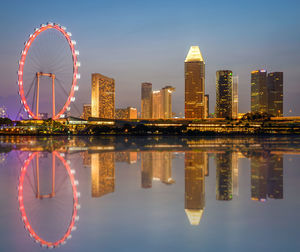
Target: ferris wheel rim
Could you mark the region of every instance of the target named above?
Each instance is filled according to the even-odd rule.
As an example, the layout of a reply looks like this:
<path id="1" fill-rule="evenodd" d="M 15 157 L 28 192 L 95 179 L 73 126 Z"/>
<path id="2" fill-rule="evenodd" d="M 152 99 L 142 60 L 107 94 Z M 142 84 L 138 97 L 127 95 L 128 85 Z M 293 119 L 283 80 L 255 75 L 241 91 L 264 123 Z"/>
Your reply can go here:
<path id="1" fill-rule="evenodd" d="M 46 24 L 42 24 L 39 28 L 36 28 L 33 34 L 30 34 L 29 39 L 25 42 L 25 46 L 21 53 L 21 57 L 19 62 L 18 73 L 17 71 L 18 77 L 18 81 L 19 93 L 21 100 L 21 102 L 24 107 L 24 109 L 31 118 L 36 119 L 40 119 L 39 115 L 34 114 L 30 108 L 24 93 L 24 88 L 23 73 L 27 55 L 35 39 L 43 32 L 50 29 L 54 29 L 60 32 L 64 36 L 67 41 L 71 51 L 73 64 L 72 85 L 68 97 L 61 110 L 56 114 L 52 116 L 53 120 L 61 118 L 70 105 L 74 98 L 75 91 L 77 86 L 77 79 L 79 79 L 79 75 L 78 68 L 81 64 L 78 62 L 77 55 L 79 54 L 77 50 L 75 50 L 75 46 L 76 42 L 71 39 L 72 34 L 69 32 L 67 32 L 65 27 L 58 24 L 52 23 L 50 22 Z"/>
<path id="2" fill-rule="evenodd" d="M 40 152 L 34 152 L 25 160 L 24 165 L 21 169 L 21 173 L 19 178 L 18 193 L 19 208 L 21 215 L 25 228 L 29 233 L 30 236 L 38 243 L 42 246 L 45 246 L 50 248 L 59 246 L 65 242 L 70 236 L 78 216 L 78 194 L 75 179 L 73 175 L 72 171 L 70 167 L 66 161 L 58 152 L 54 151 L 54 155 L 62 162 L 68 173 L 71 182 L 73 194 L 73 200 L 72 217 L 69 225 L 65 234 L 61 238 L 54 242 L 50 242 L 43 239 L 39 236 L 37 234 L 34 230 L 30 224 L 26 214 L 24 203 L 23 192 L 23 184 L 27 169 L 29 165 L 34 158 L 34 157 L 38 156 Z"/>

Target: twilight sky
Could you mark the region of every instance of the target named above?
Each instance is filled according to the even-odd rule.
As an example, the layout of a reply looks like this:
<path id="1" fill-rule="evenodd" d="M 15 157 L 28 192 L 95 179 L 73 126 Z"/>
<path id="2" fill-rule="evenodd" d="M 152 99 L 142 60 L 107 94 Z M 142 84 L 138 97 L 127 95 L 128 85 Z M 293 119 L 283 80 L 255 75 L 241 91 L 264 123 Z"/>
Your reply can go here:
<path id="1" fill-rule="evenodd" d="M 82 65 L 80 69 L 81 77 L 75 104 L 81 110 L 83 103 L 90 103 L 90 91 L 91 73 L 97 72 L 116 79 L 116 107 L 135 106 L 140 110 L 140 83 L 145 81 L 153 83 L 154 89 L 159 89 L 167 84 L 176 87 L 173 102 L 173 109 L 175 113 L 184 112 L 184 60 L 190 46 L 195 45 L 199 46 L 206 63 L 206 91 L 210 96 L 210 111 L 214 111 L 215 101 L 215 71 L 221 69 L 229 69 L 239 76 L 239 110 L 244 113 L 250 109 L 250 72 L 256 69 L 265 68 L 269 71 L 284 71 L 284 115 L 300 115 L 300 94 L 299 85 L 300 57 L 300 2 L 296 0 L 235 1 L 227 0 L 193 1 L 189 0 L 181 1 L 171 0 L 133 1 L 127 0 L 93 1 L 89 0 L 81 1 L 20 1 L 9 0 L 1 3 L 0 28 L 0 105 L 6 105 L 10 116 L 14 119 L 16 113 L 19 109 L 19 99 L 17 93 L 17 63 L 26 40 L 35 27 L 48 21 L 59 23 L 67 27 L 72 33 L 80 53 L 79 60 Z"/>

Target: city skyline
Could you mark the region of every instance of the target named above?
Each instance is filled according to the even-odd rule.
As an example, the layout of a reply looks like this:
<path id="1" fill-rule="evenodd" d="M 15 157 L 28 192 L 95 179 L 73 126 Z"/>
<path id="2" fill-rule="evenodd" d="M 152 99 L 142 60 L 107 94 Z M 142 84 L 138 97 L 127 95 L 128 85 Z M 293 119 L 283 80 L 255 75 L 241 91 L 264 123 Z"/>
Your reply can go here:
<path id="1" fill-rule="evenodd" d="M 34 2 L 28 1 L 22 12 L 13 13 L 17 7 L 16 3 L 5 3 L 1 22 L 7 25 L 0 28 L 3 35 L 2 46 L 0 50 L 1 58 L 1 89 L 5 88 L 1 95 L 0 103 L 8 107 L 8 114 L 12 117 L 18 109 L 13 106 L 19 99 L 17 94 L 16 75 L 17 62 L 25 40 L 32 31 L 38 24 L 53 21 L 66 25 L 72 32 L 78 43 L 82 65 L 79 85 L 80 91 L 76 99 L 76 105 L 81 109 L 83 103 L 87 102 L 90 93 L 89 76 L 91 72 L 100 72 L 108 76 L 113 76 L 117 82 L 116 90 L 120 90 L 116 95 L 117 107 L 125 107 L 129 106 L 138 107 L 139 100 L 130 105 L 129 92 L 138 97 L 140 83 L 144 81 L 152 81 L 154 88 L 169 84 L 176 87 L 174 113 L 183 112 L 183 99 L 184 81 L 182 61 L 191 45 L 200 45 L 207 68 L 206 93 L 210 95 L 210 111 L 213 111 L 215 96 L 215 79 L 214 72 L 218 69 L 230 69 L 239 76 L 239 97 L 244 101 L 240 105 L 240 112 L 246 112 L 250 110 L 250 78 L 249 74 L 252 70 L 266 68 L 270 71 L 281 71 L 285 73 L 285 114 L 292 115 L 300 114 L 297 98 L 298 94 L 297 70 L 299 66 L 299 34 L 294 32 L 300 22 L 296 12 L 299 2 L 287 1 L 280 9 L 274 1 L 259 2 L 260 10 L 256 9 L 254 2 L 237 5 L 232 2 L 216 5 L 212 3 L 203 4 L 199 2 L 176 2 L 160 4 L 160 10 L 154 18 L 151 14 L 158 6 L 158 2 L 138 4 L 126 3 L 129 13 L 138 15 L 127 15 L 123 13 L 124 3 L 106 3 L 100 7 L 98 3 L 88 1 L 83 4 L 68 5 L 67 3 L 59 3 L 60 9 L 54 9 L 49 3 L 44 3 L 39 6 L 35 6 Z M 98 8 L 107 10 L 106 16 L 99 19 L 89 15 L 91 19 L 78 19 L 76 15 L 88 10 L 94 13 Z M 224 29 L 223 25 L 217 25 L 224 15 L 224 9 L 234 13 L 234 17 L 227 17 L 225 24 L 228 29 Z M 68 7 L 75 16 L 67 15 L 62 10 Z M 112 22 L 106 22 L 111 13 L 118 13 L 119 17 L 112 15 Z M 252 21 L 250 17 L 253 10 L 256 10 L 256 19 Z M 220 43 L 215 38 L 216 33 L 224 38 Z M 206 11 L 201 15 L 195 15 L 201 8 Z M 45 6 L 42 12 L 36 9 Z M 190 15 L 193 23 L 187 22 Z M 279 23 L 278 15 L 283 17 Z M 165 14 L 168 10 L 169 19 Z M 252 28 L 259 25 L 260 29 Z M 71 112 L 76 113 L 73 107 Z M 122 43 L 117 42 L 122 38 Z"/>

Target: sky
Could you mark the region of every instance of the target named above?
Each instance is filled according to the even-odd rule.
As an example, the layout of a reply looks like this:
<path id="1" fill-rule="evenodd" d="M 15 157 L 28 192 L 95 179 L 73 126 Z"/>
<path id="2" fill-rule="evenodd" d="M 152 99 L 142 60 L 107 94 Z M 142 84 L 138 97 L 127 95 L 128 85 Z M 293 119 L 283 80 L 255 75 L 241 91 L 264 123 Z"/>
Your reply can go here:
<path id="1" fill-rule="evenodd" d="M 17 69 L 21 51 L 30 33 L 41 24 L 50 21 L 66 26 L 77 42 L 76 48 L 80 51 L 79 60 L 82 66 L 80 69 L 81 77 L 75 103 L 71 111 L 75 116 L 85 103 L 90 103 L 91 73 L 97 72 L 115 79 L 116 91 L 116 108 L 131 106 L 140 108 L 141 82 L 152 82 L 154 89 L 159 89 L 167 85 L 173 85 L 176 89 L 173 95 L 173 109 L 176 114 L 184 112 L 184 60 L 191 45 L 199 45 L 206 64 L 206 81 L 205 92 L 210 95 L 210 112 L 214 112 L 215 102 L 215 74 L 217 70 L 224 69 L 232 70 L 234 74 L 239 76 L 239 112 L 246 112 L 250 110 L 250 71 L 258 69 L 284 72 L 284 115 L 300 115 L 299 85 L 300 55 L 300 19 L 299 14 L 300 2 L 291 0 L 283 1 L 272 0 L 258 1 L 221 1 L 217 0 L 205 1 L 200 0 L 170 1 L 129 1 L 93 1 L 89 0 L 81 1 L 3 1 L 1 7 L 0 26 L 0 105 L 6 105 L 9 115 L 13 120 L 20 107 L 17 83 Z"/>

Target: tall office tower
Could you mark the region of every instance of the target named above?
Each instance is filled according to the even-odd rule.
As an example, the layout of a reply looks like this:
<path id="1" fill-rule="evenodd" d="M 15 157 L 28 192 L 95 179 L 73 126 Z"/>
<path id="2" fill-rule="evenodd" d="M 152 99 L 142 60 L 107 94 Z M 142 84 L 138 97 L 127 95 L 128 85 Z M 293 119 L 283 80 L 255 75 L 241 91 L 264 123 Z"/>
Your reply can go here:
<path id="1" fill-rule="evenodd" d="M 165 87 L 161 89 L 162 96 L 163 108 L 163 117 L 164 119 L 168 119 L 173 117 L 172 114 L 172 94 L 175 90 L 175 88 L 171 86 L 165 86 Z"/>
<path id="2" fill-rule="evenodd" d="M 191 46 L 187 56 L 185 60 L 185 118 L 196 118 L 203 119 L 205 115 L 205 110 L 204 112 L 205 106 L 204 100 L 205 88 L 205 64 L 202 55 L 198 46 Z"/>
<path id="3" fill-rule="evenodd" d="M 238 117 L 238 76 L 233 76 L 233 83 L 232 94 L 233 92 L 232 97 L 232 117 L 233 119 L 237 119 Z"/>
<path id="4" fill-rule="evenodd" d="M 152 119 L 157 119 L 164 118 L 163 102 L 163 92 L 161 90 L 157 90 L 152 92 Z"/>
<path id="5" fill-rule="evenodd" d="M 220 70 L 216 72 L 216 116 L 219 118 L 232 118 L 232 99 L 233 101 L 232 94 L 232 71 L 230 70 Z"/>
<path id="6" fill-rule="evenodd" d="M 268 94 L 268 113 L 278 117 L 282 117 L 283 115 L 283 72 L 272 72 L 274 73 L 269 73 L 267 78 Z"/>
<path id="7" fill-rule="evenodd" d="M 209 96 L 207 93 L 204 97 L 205 109 L 205 113 L 204 118 L 209 118 Z"/>
<path id="8" fill-rule="evenodd" d="M 251 112 L 268 112 L 268 99 L 267 80 L 267 74 L 266 70 L 257 70 L 251 72 Z"/>
<path id="9" fill-rule="evenodd" d="M 115 178 L 115 169 L 114 154 L 113 152 L 109 152 L 107 153 L 95 153 L 91 154 L 91 167 L 92 193 L 92 197 L 100 197 L 112 192 L 114 192 Z"/>
<path id="10" fill-rule="evenodd" d="M 219 200 L 224 200 L 229 201 L 227 200 L 232 200 L 232 193 L 233 189 L 232 180 L 232 156 L 231 152 L 227 151 L 229 152 L 220 153 L 216 154 L 216 175 L 217 179 L 216 184 L 216 199 Z"/>
<path id="11" fill-rule="evenodd" d="M 165 184 L 170 185 L 174 183 L 175 182 L 172 177 L 172 153 L 170 152 L 152 152 L 152 156 L 153 160 L 152 162 L 153 168 L 152 167 L 153 173 L 153 180 L 158 180 Z"/>
<path id="12" fill-rule="evenodd" d="M 152 118 L 152 84 L 150 83 L 142 83 L 141 86 L 141 118 L 145 119 L 149 119 Z"/>
<path id="13" fill-rule="evenodd" d="M 88 120 L 89 117 L 91 117 L 91 104 L 84 104 L 83 106 L 83 110 L 82 117 L 83 119 Z"/>
<path id="14" fill-rule="evenodd" d="M 141 155 L 141 184 L 142 188 L 150 188 L 152 187 L 153 169 L 153 163 L 152 165 L 153 160 L 152 153 L 150 152 L 142 152 Z"/>
<path id="15" fill-rule="evenodd" d="M 96 117 L 114 119 L 115 107 L 115 83 L 114 79 L 109 78 L 103 75 L 96 73 L 92 73 L 92 78 L 91 102 L 92 117 Z"/>
<path id="16" fill-rule="evenodd" d="M 205 153 L 186 152 L 185 155 L 185 211 L 191 225 L 199 225 L 200 221 L 202 217 L 205 205 L 205 170 L 207 170 L 205 167 Z"/>

